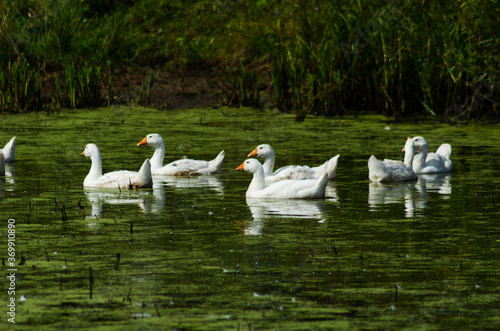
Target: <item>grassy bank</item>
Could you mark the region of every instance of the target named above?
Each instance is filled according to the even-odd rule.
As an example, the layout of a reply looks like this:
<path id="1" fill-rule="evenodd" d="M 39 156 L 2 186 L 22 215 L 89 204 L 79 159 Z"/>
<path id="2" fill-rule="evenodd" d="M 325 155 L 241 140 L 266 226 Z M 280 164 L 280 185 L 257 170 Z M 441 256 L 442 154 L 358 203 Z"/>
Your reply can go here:
<path id="1" fill-rule="evenodd" d="M 377 1 L 363 3 L 359 1 L 305 2 L 295 0 L 246 2 L 242 1 L 175 1 L 163 2 L 155 0 L 123 1 L 1 1 L 0 54 L 0 110 L 14 112 L 71 107 L 85 107 L 109 104 L 114 97 L 113 84 L 126 69 L 146 68 L 137 102 L 147 102 L 157 73 L 163 71 L 178 73 L 184 70 L 215 73 L 225 96 L 225 102 L 232 105 L 259 106 L 261 97 L 267 93 L 276 107 L 283 111 L 295 113 L 298 121 L 310 114 L 333 115 L 371 111 L 396 119 L 426 115 L 452 122 L 471 119 L 499 118 L 500 95 L 498 88 L 500 77 L 500 34 L 496 27 L 500 9 L 499 1 L 453 1 L 442 5 L 427 2 Z"/>

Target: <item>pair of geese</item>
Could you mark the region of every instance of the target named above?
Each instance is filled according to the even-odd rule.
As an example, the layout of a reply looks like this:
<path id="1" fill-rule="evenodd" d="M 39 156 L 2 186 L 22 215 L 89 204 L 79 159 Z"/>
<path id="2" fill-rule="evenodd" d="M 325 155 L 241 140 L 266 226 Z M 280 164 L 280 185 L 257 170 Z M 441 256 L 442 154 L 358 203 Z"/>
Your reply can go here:
<path id="1" fill-rule="evenodd" d="M 247 156 L 265 157 L 264 165 L 254 159 L 248 159 L 235 170 L 245 170 L 253 173 L 254 177 L 247 191 L 247 197 L 264 198 L 324 198 L 327 181 L 335 177 L 339 154 L 318 167 L 298 166 L 289 166 L 281 168 L 274 172 L 275 154 L 273 149 L 268 145 L 260 145 Z M 91 168 L 84 181 L 84 187 L 105 188 L 147 188 L 152 187 L 152 175 L 196 175 L 221 173 L 225 152 L 221 151 L 217 157 L 210 161 L 195 160 L 183 158 L 163 166 L 163 162 L 165 154 L 165 145 L 161 136 L 157 134 L 149 134 L 136 145 L 138 146 L 145 145 L 155 148 L 154 154 L 151 159 L 146 159 L 138 172 L 128 171 L 117 171 L 103 174 L 101 157 L 99 149 L 95 144 L 87 144 L 81 155 L 90 157 L 92 162 Z"/>
<path id="2" fill-rule="evenodd" d="M 442 144 L 435 153 L 428 153 L 428 145 L 425 139 L 419 135 L 413 138 L 408 137 L 404 147 L 401 151 L 405 152 L 404 162 L 386 159 L 383 161 L 378 160 L 375 156 L 371 156 L 368 161 L 369 175 L 370 180 L 376 182 L 399 182 L 417 180 L 418 178 L 417 174 L 447 173 L 452 171 L 452 163 L 450 159 L 451 151 L 451 146 L 446 143 Z"/>
<path id="3" fill-rule="evenodd" d="M 92 163 L 91 168 L 83 183 L 84 187 L 105 188 L 151 188 L 153 184 L 152 175 L 199 175 L 220 173 L 223 162 L 226 153 L 222 150 L 214 160 L 208 161 L 195 160 L 183 158 L 163 166 L 163 162 L 165 154 L 165 145 L 161 136 L 157 134 L 149 134 L 137 144 L 137 146 L 146 145 L 154 148 L 155 150 L 151 159 L 146 159 L 138 172 L 128 171 L 124 170 L 111 172 L 103 174 L 102 169 L 102 162 L 99 148 L 93 143 L 87 144 L 81 155 L 91 158 Z"/>

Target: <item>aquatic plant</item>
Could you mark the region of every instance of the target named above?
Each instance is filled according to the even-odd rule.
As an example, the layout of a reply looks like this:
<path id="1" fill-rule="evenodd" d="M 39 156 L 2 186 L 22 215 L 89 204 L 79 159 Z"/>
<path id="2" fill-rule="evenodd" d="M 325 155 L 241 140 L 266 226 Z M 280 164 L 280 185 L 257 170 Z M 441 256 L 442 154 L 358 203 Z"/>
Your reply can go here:
<path id="1" fill-rule="evenodd" d="M 260 93 L 262 78 L 255 71 L 247 69 L 242 60 L 240 60 L 240 66 L 236 69 L 232 69 L 229 65 L 226 70 L 226 77 L 230 84 L 229 88 L 224 84 L 219 84 L 219 86 L 225 95 L 225 99 L 224 103 L 229 106 L 238 107 L 254 107 L 259 108 L 263 105 L 260 99 Z"/>
<path id="2" fill-rule="evenodd" d="M 62 82 L 57 76 L 55 77 L 56 95 L 56 103 L 63 107 L 70 108 L 77 108 L 98 107 L 104 105 L 104 99 L 101 92 L 102 86 L 101 67 L 96 67 L 86 66 L 84 65 L 77 68 L 73 63 L 68 63 L 62 74 Z"/>
<path id="3" fill-rule="evenodd" d="M 135 100 L 135 103 L 139 103 L 142 102 L 148 105 L 150 101 L 150 97 L 151 89 L 156 80 L 158 75 L 154 73 L 154 71 L 150 69 L 148 74 L 144 79 L 142 83 L 141 88 Z"/>
<path id="4" fill-rule="evenodd" d="M 20 59 L 14 62 L 10 62 L 4 71 L 0 71 L 0 112 L 6 111 L 14 113 L 35 111 L 39 111 L 43 109 L 43 95 L 40 83 L 40 77 L 39 72 L 28 63 L 26 59 Z"/>
<path id="5" fill-rule="evenodd" d="M 498 115 L 499 95 L 497 90 L 499 69 L 492 58 L 497 58 L 492 46 L 498 43 L 498 39 L 492 38 L 485 40 L 468 24 L 483 26 L 484 21 L 464 22 L 469 15 L 459 3 L 454 3 L 454 10 L 439 4 L 407 4 L 398 1 L 384 2 L 374 1 L 369 4 L 327 3 L 304 3 L 292 0 L 285 2 L 275 23 L 276 47 L 269 50 L 269 57 L 272 64 L 272 80 L 278 107 L 285 111 L 294 111 L 300 121 L 309 113 L 324 115 L 339 115 L 354 111 L 371 109 L 394 118 L 422 115 L 442 116 L 452 121 L 462 118 L 480 118 L 487 113 L 486 108 Z M 487 54 L 478 52 L 479 45 L 488 50 Z M 467 10 L 480 10 L 467 4 Z"/>

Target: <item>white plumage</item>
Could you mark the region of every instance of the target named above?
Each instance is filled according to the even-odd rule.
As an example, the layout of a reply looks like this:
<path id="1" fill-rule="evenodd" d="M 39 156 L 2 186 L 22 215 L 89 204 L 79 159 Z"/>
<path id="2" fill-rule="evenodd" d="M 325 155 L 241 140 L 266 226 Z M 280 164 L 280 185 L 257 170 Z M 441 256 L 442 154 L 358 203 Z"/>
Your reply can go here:
<path id="1" fill-rule="evenodd" d="M 102 162 L 99 148 L 94 144 L 87 144 L 84 151 L 80 155 L 90 157 L 92 162 L 91 168 L 83 183 L 84 187 L 105 188 L 151 188 L 153 183 L 151 173 L 151 167 L 149 159 L 146 159 L 138 172 L 123 170 L 111 172 L 104 174 L 102 172 Z"/>
<path id="2" fill-rule="evenodd" d="M 266 198 L 289 199 L 304 199 L 325 198 L 325 192 L 328 181 L 328 177 L 325 172 L 320 179 L 296 180 L 283 180 L 270 184 L 266 186 L 263 166 L 257 159 L 246 159 L 240 166 L 235 169 L 238 170 L 244 170 L 253 174 L 253 178 L 247 190 L 246 195 L 247 198 Z"/>
<path id="3" fill-rule="evenodd" d="M 413 168 L 416 173 L 446 173 L 452 171 L 452 163 L 450 159 L 451 151 L 451 146 L 446 143 L 442 144 L 435 153 L 428 153 L 428 144 L 424 138 L 420 136 L 417 136 L 411 139 L 414 141 L 415 152 L 418 153 L 415 157 L 413 161 Z"/>
<path id="4" fill-rule="evenodd" d="M 15 147 L 16 149 L 15 143 L 16 137 L 13 137 L 4 147 L 3 149 L 0 149 L 0 152 L 3 154 L 4 160 L 6 163 L 10 163 L 15 161 Z"/>
<path id="5" fill-rule="evenodd" d="M 272 147 L 267 144 L 261 144 L 254 149 L 247 157 L 255 156 L 256 157 L 264 158 L 263 168 L 264 170 L 266 184 L 270 184 L 285 179 L 317 179 L 322 177 L 326 172 L 328 179 L 335 179 L 339 155 L 334 156 L 323 164 L 315 167 L 293 165 L 282 167 L 275 171 L 273 171 L 275 160 L 275 153 Z"/>
<path id="6" fill-rule="evenodd" d="M 158 134 L 149 134 L 139 142 L 137 146 L 146 145 L 154 148 L 155 149 L 153 157 L 151 159 L 151 170 L 154 175 L 172 175 L 176 176 L 181 175 L 191 175 L 214 174 L 221 173 L 221 170 L 226 152 L 221 151 L 217 157 L 210 161 L 196 160 L 185 158 L 180 159 L 163 166 L 163 164 L 165 153 L 165 145 L 162 137 Z"/>
<path id="7" fill-rule="evenodd" d="M 409 136 L 403 150 L 405 154 L 404 162 L 392 160 L 379 161 L 373 154 L 368 160 L 369 176 L 369 180 L 377 182 L 400 182 L 404 181 L 417 180 L 418 178 L 413 170 L 412 166 L 415 150 L 413 140 Z"/>

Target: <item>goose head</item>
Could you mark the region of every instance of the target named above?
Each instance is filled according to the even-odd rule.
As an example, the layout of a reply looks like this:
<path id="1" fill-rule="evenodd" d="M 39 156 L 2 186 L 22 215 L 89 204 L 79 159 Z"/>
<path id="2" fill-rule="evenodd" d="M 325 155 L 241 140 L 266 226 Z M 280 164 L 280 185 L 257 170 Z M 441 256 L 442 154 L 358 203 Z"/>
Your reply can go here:
<path id="1" fill-rule="evenodd" d="M 415 136 L 417 137 L 413 137 L 412 139 L 414 143 L 415 148 L 415 152 L 419 153 L 420 152 L 424 151 L 427 152 L 428 150 L 428 145 L 426 141 L 423 137 L 419 136 Z"/>
<path id="2" fill-rule="evenodd" d="M 254 159 L 247 159 L 239 166 L 234 170 L 243 170 L 251 173 L 255 173 L 259 171 L 260 169 L 262 172 L 262 166 L 260 162 L 258 160 Z"/>
<path id="3" fill-rule="evenodd" d="M 147 136 L 140 141 L 137 145 L 137 146 L 146 145 L 155 148 L 160 147 L 165 144 L 164 143 L 162 137 L 158 134 L 148 134 Z"/>
<path id="4" fill-rule="evenodd" d="M 251 156 L 266 158 L 270 156 L 274 155 L 274 151 L 270 145 L 266 144 L 262 144 L 258 146 L 253 150 L 253 151 L 249 153 L 247 157 L 253 157 Z"/>
<path id="5" fill-rule="evenodd" d="M 96 144 L 90 143 L 91 144 L 87 144 L 84 150 L 80 155 L 82 156 L 91 157 L 91 158 L 94 156 L 100 155 L 100 153 L 99 149 Z"/>

